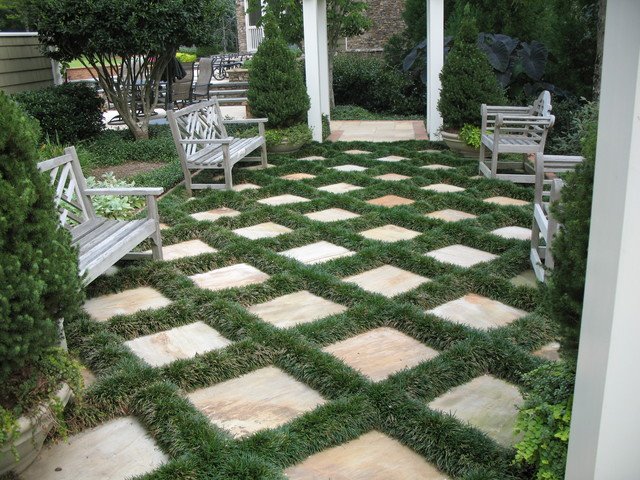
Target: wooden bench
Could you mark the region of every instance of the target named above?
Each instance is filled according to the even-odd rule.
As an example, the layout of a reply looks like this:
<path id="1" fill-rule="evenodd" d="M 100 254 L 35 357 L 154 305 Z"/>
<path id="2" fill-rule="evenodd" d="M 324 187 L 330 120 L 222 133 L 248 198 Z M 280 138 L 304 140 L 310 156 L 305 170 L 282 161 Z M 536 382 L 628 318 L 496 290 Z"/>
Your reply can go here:
<path id="1" fill-rule="evenodd" d="M 169 111 L 167 115 L 185 178 L 185 184 L 188 195 L 191 196 L 194 189 L 231 189 L 233 185 L 232 176 L 232 168 L 237 162 L 260 161 L 263 168 L 267 168 L 267 159 L 266 142 L 264 134 L 264 124 L 269 120 L 263 119 L 224 120 L 220 110 L 219 101 L 215 98 L 208 101 L 195 104 L 174 112 Z M 225 124 L 258 125 L 258 136 L 246 138 L 235 138 L 228 135 L 226 129 Z M 193 177 L 200 172 L 208 169 L 221 169 L 224 173 L 224 184 L 193 183 Z M 261 156 L 253 157 L 247 156 L 259 148 Z"/>
<path id="2" fill-rule="evenodd" d="M 55 194 L 54 202 L 59 212 L 59 224 L 70 231 L 73 245 L 79 249 L 79 270 L 85 284 L 89 284 L 119 260 L 149 257 L 148 254 L 131 251 L 149 237 L 152 241 L 152 258 L 162 260 L 162 242 L 160 232 L 156 197 L 164 192 L 162 188 L 88 188 L 74 147 L 67 147 L 64 155 L 40 162 L 37 169 L 50 174 L 50 183 L 54 186 Z M 147 218 L 127 221 L 107 219 L 96 215 L 90 197 L 95 195 L 145 196 L 147 201 Z"/>
<path id="3" fill-rule="evenodd" d="M 551 113 L 551 98 L 548 91 L 543 91 L 532 106 L 521 107 L 503 106 L 489 106 L 484 103 L 481 107 L 482 120 L 481 127 L 481 142 L 479 158 L 479 172 L 489 178 L 496 178 L 519 183 L 535 183 L 535 176 L 527 161 L 527 157 L 532 154 L 543 153 L 548 131 L 554 124 L 555 118 Z M 498 154 L 510 153 L 523 154 L 523 162 L 502 162 L 499 166 L 498 159 Z M 514 170 L 522 169 L 525 173 L 498 173 L 499 168 Z M 491 153 L 491 161 L 485 159 L 485 149 L 489 149 Z"/>
<path id="4" fill-rule="evenodd" d="M 536 160 L 534 210 L 531 243 L 530 259 L 534 271 L 538 280 L 544 283 L 545 271 L 554 267 L 554 261 L 550 246 L 560 226 L 551 211 L 551 205 L 559 200 L 564 183 L 562 179 L 558 178 L 557 174 L 574 170 L 585 158 L 578 156 L 554 156 L 537 153 Z M 545 243 L 541 245 L 541 237 Z"/>

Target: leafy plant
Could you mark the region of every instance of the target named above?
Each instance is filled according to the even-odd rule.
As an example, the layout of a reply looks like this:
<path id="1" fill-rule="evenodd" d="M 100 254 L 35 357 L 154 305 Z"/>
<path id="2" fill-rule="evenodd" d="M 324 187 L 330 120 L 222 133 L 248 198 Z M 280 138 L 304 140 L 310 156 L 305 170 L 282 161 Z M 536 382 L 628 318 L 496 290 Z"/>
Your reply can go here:
<path id="1" fill-rule="evenodd" d="M 443 118 L 444 128 L 458 130 L 465 124 L 474 124 L 478 122 L 480 117 L 480 107 L 483 103 L 496 105 L 505 104 L 504 91 L 498 83 L 485 54 L 477 47 L 476 40 L 478 33 L 475 22 L 471 16 L 467 15 L 461 25 L 455 42 L 442 69 L 440 76 L 442 85 L 441 94 L 438 104 L 438 108 Z"/>
<path id="2" fill-rule="evenodd" d="M 481 132 L 480 128 L 474 125 L 469 124 L 465 124 L 460 131 L 459 135 L 460 139 L 464 141 L 468 145 L 474 148 L 480 148 L 481 142 Z"/>
<path id="3" fill-rule="evenodd" d="M 132 216 L 134 213 L 145 205 L 145 201 L 144 197 L 138 196 L 125 196 L 99 195 L 92 197 L 92 202 L 97 214 L 108 218 L 121 219 L 126 219 Z M 105 188 L 128 187 L 134 187 L 136 183 L 117 179 L 112 172 L 108 172 L 103 175 L 101 180 L 97 180 L 92 175 L 86 179 L 89 188 Z"/>
<path id="4" fill-rule="evenodd" d="M 181 52 L 177 52 L 176 55 L 176 59 L 182 63 L 189 63 L 196 62 L 198 58 L 196 54 L 192 53 Z"/>
<path id="5" fill-rule="evenodd" d="M 586 160 L 575 169 L 564 176 L 565 185 L 562 191 L 560 202 L 552 207 L 553 214 L 563 226 L 551 246 L 555 261 L 554 269 L 549 272 L 545 297 L 545 302 L 551 318 L 560 325 L 562 338 L 561 351 L 568 359 L 577 357 L 586 272 L 589 235 L 597 137 L 597 110 L 592 106 L 586 109 L 586 119 L 580 119 L 576 125 L 579 129 L 583 155 Z"/>
<path id="6" fill-rule="evenodd" d="M 312 138 L 312 132 L 306 124 L 299 124 L 292 127 L 281 129 L 267 129 L 265 132 L 265 137 L 268 147 L 276 146 L 284 142 L 294 145 L 302 144 L 303 145 L 310 142 Z"/>
<path id="7" fill-rule="evenodd" d="M 27 113 L 38 120 L 45 136 L 56 140 L 60 143 L 68 145 L 83 139 L 91 138 L 99 134 L 104 127 L 102 113 L 103 101 L 98 95 L 95 88 L 82 83 L 69 83 L 43 89 L 28 91 L 16 94 L 13 98 L 20 104 Z"/>
<path id="8" fill-rule="evenodd" d="M 297 66 L 294 54 L 289 49 L 275 27 L 267 29 L 267 37 L 260 45 L 253 59 L 247 95 L 250 109 L 253 115 L 257 117 L 267 117 L 269 121 L 268 126 L 272 128 L 285 128 L 301 123 L 305 121 L 310 102 L 300 70 Z"/>
<path id="9" fill-rule="evenodd" d="M 536 480 L 560 480 L 564 479 L 572 407 L 575 372 L 570 363 L 556 362 L 544 365 L 523 376 L 525 387 L 525 403 L 520 409 L 514 431 L 524 434 L 522 440 L 515 445 L 516 453 L 514 462 L 530 464 L 536 468 Z"/>

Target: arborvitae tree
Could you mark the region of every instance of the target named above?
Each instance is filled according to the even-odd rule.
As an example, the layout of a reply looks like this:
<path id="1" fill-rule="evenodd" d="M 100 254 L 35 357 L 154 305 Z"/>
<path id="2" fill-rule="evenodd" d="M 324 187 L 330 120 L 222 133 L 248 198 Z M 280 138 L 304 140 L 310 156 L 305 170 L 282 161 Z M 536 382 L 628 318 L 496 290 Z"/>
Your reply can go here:
<path id="1" fill-rule="evenodd" d="M 269 118 L 268 127 L 273 128 L 284 128 L 305 122 L 310 103 L 302 76 L 301 68 L 297 63 L 294 53 L 290 50 L 274 25 L 267 25 L 267 37 L 260 45 L 252 60 L 249 81 L 248 98 L 251 114 L 257 117 L 265 117 Z"/>
<path id="2" fill-rule="evenodd" d="M 4 384 L 10 378 L 17 375 L 27 375 L 29 365 L 41 355 L 43 350 L 57 343 L 57 319 L 68 318 L 79 309 L 82 299 L 81 285 L 78 276 L 77 253 L 71 246 L 69 233 L 58 226 L 58 220 L 53 202 L 53 193 L 45 177 L 36 168 L 39 130 L 36 122 L 25 115 L 16 103 L 0 91 L 0 383 Z"/>
<path id="3" fill-rule="evenodd" d="M 485 54 L 476 45 L 478 30 L 474 19 L 468 13 L 462 21 L 453 47 L 441 72 L 440 77 L 442 85 L 441 94 L 438 104 L 438 108 L 443 118 L 444 128 L 458 130 L 465 124 L 479 125 L 481 118 L 480 108 L 481 104 L 500 105 L 505 104 L 506 100 L 502 89 Z"/>
<path id="4" fill-rule="evenodd" d="M 546 303 L 551 317 L 559 324 L 562 338 L 561 351 L 567 359 L 574 360 L 577 356 L 586 273 L 594 174 L 597 137 L 597 110 L 590 104 L 582 112 L 590 117 L 584 122 L 577 118 L 573 128 L 582 128 L 582 136 L 584 162 L 564 177 L 565 185 L 562 191 L 560 202 L 553 207 L 553 213 L 563 226 L 551 245 L 555 261 L 554 269 L 550 271 L 547 278 Z"/>

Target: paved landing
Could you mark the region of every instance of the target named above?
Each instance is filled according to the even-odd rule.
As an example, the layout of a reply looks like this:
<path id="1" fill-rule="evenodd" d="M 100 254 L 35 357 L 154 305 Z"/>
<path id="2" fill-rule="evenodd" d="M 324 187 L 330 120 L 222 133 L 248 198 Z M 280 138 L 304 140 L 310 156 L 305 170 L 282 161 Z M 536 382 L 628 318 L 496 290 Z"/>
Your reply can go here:
<path id="1" fill-rule="evenodd" d="M 341 121 L 333 120 L 331 123 L 331 135 L 328 141 L 358 141 L 381 142 L 391 142 L 407 140 L 427 140 L 427 133 L 423 121 L 419 120 L 411 121 L 369 121 L 351 120 Z"/>

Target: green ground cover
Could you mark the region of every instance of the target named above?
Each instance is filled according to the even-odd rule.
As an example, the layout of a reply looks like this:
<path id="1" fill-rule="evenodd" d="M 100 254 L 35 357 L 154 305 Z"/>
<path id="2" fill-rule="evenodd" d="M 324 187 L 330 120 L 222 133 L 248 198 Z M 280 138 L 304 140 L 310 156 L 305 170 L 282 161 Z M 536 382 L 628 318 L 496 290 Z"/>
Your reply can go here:
<path id="1" fill-rule="evenodd" d="M 425 153 L 418 150 L 442 147 L 424 142 L 315 144 L 294 156 L 323 155 L 328 160 L 299 162 L 292 156 L 269 156 L 274 169 L 235 171 L 234 183 L 255 183 L 263 188 L 238 192 L 201 192 L 188 203 L 182 188 L 160 201 L 161 220 L 172 227 L 162 232 L 165 245 L 198 238 L 219 251 L 174 261 L 129 263 L 113 276 L 99 278 L 89 287 L 89 297 L 150 285 L 174 302 L 166 308 L 94 322 L 87 315 L 66 321 L 69 346 L 99 379 L 67 414 L 71 434 L 121 415 L 134 414 L 172 461 L 144 479 L 283 479 L 283 470 L 312 454 L 350 440 L 374 428 L 402 442 L 454 479 L 528 479 L 530 473 L 512 464 L 514 450 L 505 449 L 478 430 L 426 407 L 429 401 L 485 372 L 522 387 L 522 376 L 544 362 L 530 353 L 555 337 L 552 325 L 540 314 L 538 289 L 513 285 L 508 279 L 529 268 L 529 243 L 491 235 L 490 230 L 506 226 L 530 227 L 531 207 L 506 207 L 482 202 L 484 198 L 500 195 L 532 201 L 533 190 L 504 182 L 475 178 L 478 163 L 445 153 Z M 272 364 L 319 392 L 329 402 L 281 427 L 236 441 L 212 424 L 183 397 L 185 393 L 226 380 Z M 324 346 L 380 326 L 390 326 L 441 352 L 437 357 L 376 384 L 321 350 Z M 123 345 L 123 341 L 201 320 L 235 343 L 225 348 L 158 368 L 150 368 Z M 304 289 L 349 308 L 345 313 L 281 331 L 247 312 L 245 307 Z M 441 320 L 423 311 L 473 292 L 531 312 L 505 327 L 483 332 Z M 434 280 L 392 299 L 364 291 L 339 279 L 388 263 Z M 244 262 L 272 276 L 266 283 L 214 292 L 197 288 L 186 276 Z M 322 240 L 351 249 L 358 254 L 317 265 L 304 265 L 275 253 Z M 467 269 L 441 263 L 422 254 L 434 249 L 460 243 L 499 255 L 499 259 Z M 358 232 L 390 223 L 424 233 L 413 240 L 387 244 L 363 238 Z M 232 229 L 272 221 L 295 230 L 279 237 L 251 241 L 231 233 Z M 346 222 L 314 223 L 302 214 L 335 206 L 362 215 Z M 479 218 L 450 224 L 423 216 L 427 213 L 449 207 L 476 214 Z M 224 206 L 241 211 L 241 216 L 197 223 L 189 214 Z M 366 200 L 389 194 L 415 199 L 415 204 L 388 209 L 367 204 Z M 286 193 L 307 197 L 310 202 L 274 207 L 258 204 L 255 200 Z M 345 181 L 365 188 L 341 196 L 319 191 L 316 187 Z M 420 186 L 445 182 L 466 188 L 466 192 L 445 194 L 422 190 Z M 369 168 L 363 172 L 339 172 L 326 167 L 355 163 Z M 386 173 L 404 174 L 413 178 L 399 182 L 380 181 L 372 177 Z M 298 171 L 317 176 L 300 182 L 277 178 Z M 382 163 L 374 158 L 393 154 L 410 158 L 399 163 Z M 429 170 L 418 168 L 433 162 L 457 167 L 451 170 Z M 352 147 L 372 151 L 371 155 L 354 156 L 342 153 Z"/>

